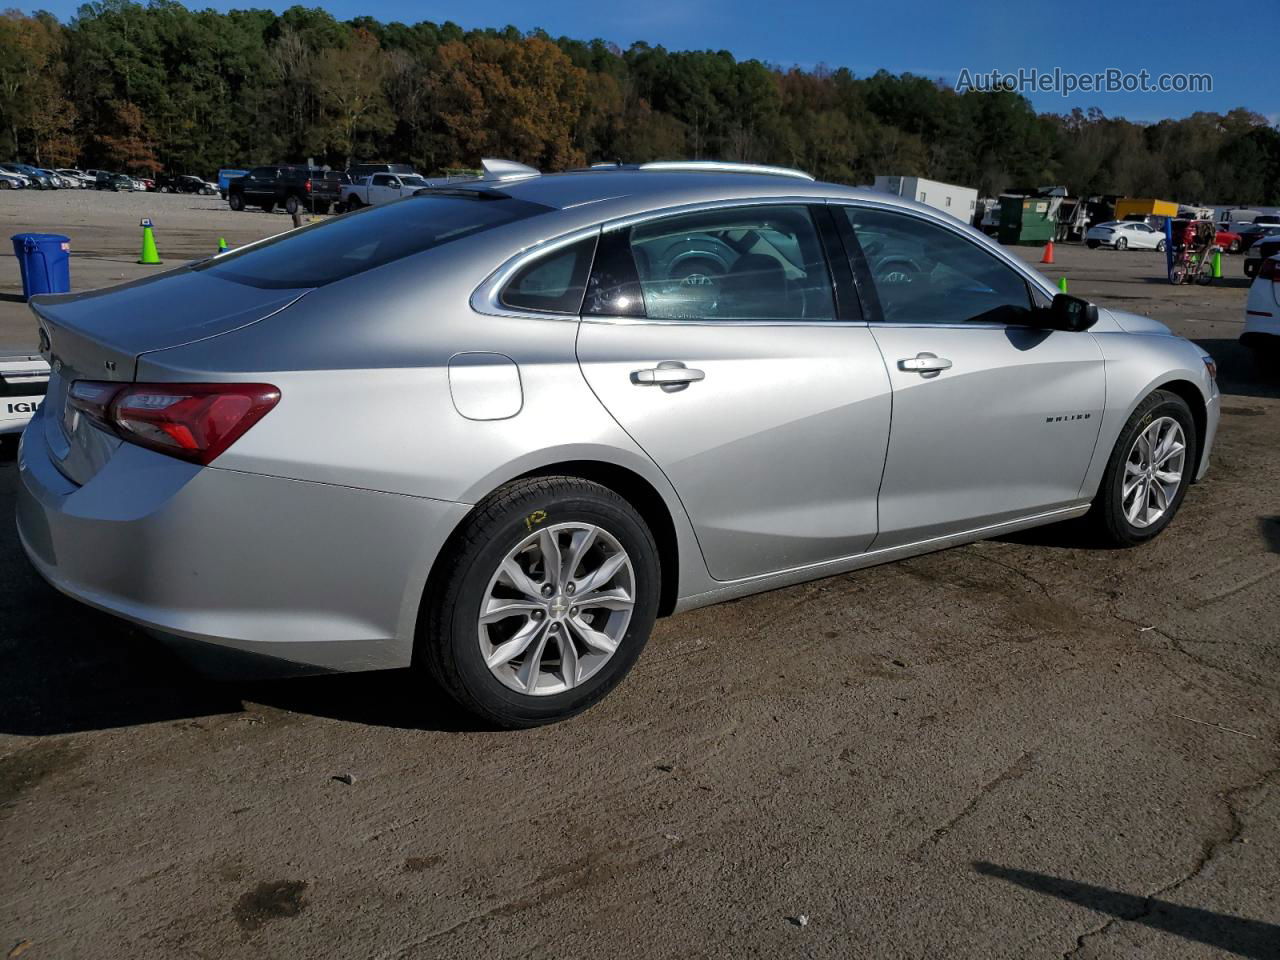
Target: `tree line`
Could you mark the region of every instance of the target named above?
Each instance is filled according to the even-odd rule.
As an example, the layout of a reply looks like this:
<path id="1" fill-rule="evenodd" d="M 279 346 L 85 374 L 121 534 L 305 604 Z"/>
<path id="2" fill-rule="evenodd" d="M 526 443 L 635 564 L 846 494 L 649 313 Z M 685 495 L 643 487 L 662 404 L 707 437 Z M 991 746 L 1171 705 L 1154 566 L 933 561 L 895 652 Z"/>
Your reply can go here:
<path id="1" fill-rule="evenodd" d="M 1280 131 L 1244 108 L 1146 124 L 1077 109 L 1068 114 L 1037 113 L 1026 98 L 1010 92 L 957 92 L 939 79 L 882 71 L 862 78 L 845 69 L 787 69 L 717 51 L 676 52 L 637 41 L 628 48 L 508 28 L 465 31 L 454 23 L 382 23 L 368 16 L 340 22 L 321 9 L 193 11 L 172 0 L 106 0 L 86 5 L 65 25 L 48 13 L 0 15 L 0 155 L 33 163 L 209 175 L 218 168 L 310 159 L 337 167 L 368 159 L 410 161 L 425 173 L 477 166 L 481 156 L 500 156 L 554 171 L 603 160 L 717 159 L 784 164 L 835 182 L 869 183 L 876 174 L 915 175 L 977 187 L 986 196 L 1016 186 L 1066 184 L 1073 193 L 1163 197 L 1184 202 L 1280 205 Z"/>

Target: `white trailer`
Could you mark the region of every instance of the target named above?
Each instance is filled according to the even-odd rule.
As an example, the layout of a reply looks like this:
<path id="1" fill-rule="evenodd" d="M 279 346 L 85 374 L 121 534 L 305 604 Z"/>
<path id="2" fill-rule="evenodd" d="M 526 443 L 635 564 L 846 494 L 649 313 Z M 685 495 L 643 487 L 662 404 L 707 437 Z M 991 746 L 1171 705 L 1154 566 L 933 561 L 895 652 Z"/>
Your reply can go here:
<path id="1" fill-rule="evenodd" d="M 889 193 L 929 205 L 952 215 L 966 223 L 973 223 L 977 209 L 978 193 L 976 189 L 913 177 L 877 175 L 873 189 Z"/>

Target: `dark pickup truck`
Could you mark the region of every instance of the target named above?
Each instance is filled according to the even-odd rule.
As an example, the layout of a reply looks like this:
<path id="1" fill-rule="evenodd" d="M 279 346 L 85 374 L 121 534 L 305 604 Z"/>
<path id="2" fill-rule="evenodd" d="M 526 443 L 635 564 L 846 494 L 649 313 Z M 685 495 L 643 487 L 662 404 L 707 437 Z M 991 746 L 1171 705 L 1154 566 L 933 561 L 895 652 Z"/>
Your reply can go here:
<path id="1" fill-rule="evenodd" d="M 327 179 L 323 170 L 299 165 L 282 164 L 254 168 L 242 177 L 230 179 L 227 198 L 231 210 L 241 210 L 248 206 L 258 206 L 269 213 L 279 204 L 291 214 L 300 209 L 323 214 L 336 204 L 340 195 L 340 184 L 335 180 Z"/>

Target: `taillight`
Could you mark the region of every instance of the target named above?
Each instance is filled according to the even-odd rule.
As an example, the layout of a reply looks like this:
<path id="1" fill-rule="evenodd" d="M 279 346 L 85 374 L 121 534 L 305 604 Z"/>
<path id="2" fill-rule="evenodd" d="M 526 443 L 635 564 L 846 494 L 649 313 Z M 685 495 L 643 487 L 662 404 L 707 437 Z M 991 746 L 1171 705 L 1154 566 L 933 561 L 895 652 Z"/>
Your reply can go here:
<path id="1" fill-rule="evenodd" d="M 221 383 L 125 384 L 91 381 L 76 381 L 68 394 L 69 406 L 125 440 L 185 460 L 207 465 L 228 448 L 278 403 L 281 391 L 269 384 Z"/>
<path id="2" fill-rule="evenodd" d="M 1280 283 L 1280 258 L 1272 257 L 1262 261 L 1260 266 L 1259 277 L 1263 279 L 1268 279 L 1275 283 Z"/>
<path id="3" fill-rule="evenodd" d="M 312 183 L 310 180 L 306 180 L 304 186 L 305 191 L 309 193 L 312 191 Z"/>

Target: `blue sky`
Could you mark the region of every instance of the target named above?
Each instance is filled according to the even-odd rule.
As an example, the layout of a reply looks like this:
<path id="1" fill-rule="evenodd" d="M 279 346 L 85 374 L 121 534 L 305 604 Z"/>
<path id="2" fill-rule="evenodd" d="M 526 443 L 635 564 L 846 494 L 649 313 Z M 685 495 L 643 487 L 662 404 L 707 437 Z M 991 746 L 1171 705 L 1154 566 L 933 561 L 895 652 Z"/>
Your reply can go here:
<path id="1" fill-rule="evenodd" d="M 1091 73 L 1113 67 L 1126 71 L 1211 73 L 1214 89 L 1207 93 L 1077 93 L 1065 98 L 1055 93 L 1027 93 L 1037 109 L 1059 112 L 1098 105 L 1107 115 L 1143 120 L 1185 116 L 1198 110 L 1224 111 L 1240 105 L 1280 121 L 1280 85 L 1263 80 L 1273 69 L 1275 18 L 1264 3 L 1222 10 L 1183 0 L 1165 2 L 1028 0 L 1017 4 L 963 3 L 950 0 L 863 3 L 826 0 L 637 0 L 610 3 L 605 0 L 490 0 L 470 4 L 393 0 L 372 4 L 349 0 L 325 0 L 319 4 L 341 20 L 368 13 L 384 21 L 452 20 L 467 28 L 513 24 L 524 31 L 540 26 L 553 35 L 612 40 L 624 47 L 639 39 L 674 49 L 727 49 L 739 58 L 756 58 L 784 66 L 843 65 L 862 75 L 880 68 L 944 78 L 953 85 L 964 67 L 974 73 L 1025 68 Z M 187 0 L 191 7 L 286 7 L 293 4 Z M 75 14 L 76 0 L 55 0 L 46 7 L 64 20 Z"/>

